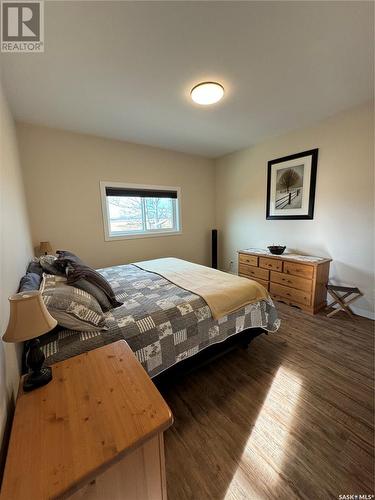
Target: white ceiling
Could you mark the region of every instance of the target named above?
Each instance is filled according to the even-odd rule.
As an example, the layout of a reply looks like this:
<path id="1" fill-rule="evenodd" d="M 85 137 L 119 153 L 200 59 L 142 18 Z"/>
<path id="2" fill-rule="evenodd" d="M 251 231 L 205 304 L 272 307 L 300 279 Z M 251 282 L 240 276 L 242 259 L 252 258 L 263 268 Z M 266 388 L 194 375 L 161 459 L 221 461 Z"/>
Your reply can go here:
<path id="1" fill-rule="evenodd" d="M 46 1 L 45 6 L 45 54 L 1 54 L 1 61 L 4 84 L 14 116 L 19 120 L 215 157 L 249 146 L 270 136 L 311 124 L 328 116 L 372 98 L 373 52 L 373 2 L 235 2 L 200 2 Z M 211 107 L 201 107 L 192 103 L 189 97 L 190 87 L 203 80 L 217 80 L 225 86 L 226 94 L 221 102 Z"/>

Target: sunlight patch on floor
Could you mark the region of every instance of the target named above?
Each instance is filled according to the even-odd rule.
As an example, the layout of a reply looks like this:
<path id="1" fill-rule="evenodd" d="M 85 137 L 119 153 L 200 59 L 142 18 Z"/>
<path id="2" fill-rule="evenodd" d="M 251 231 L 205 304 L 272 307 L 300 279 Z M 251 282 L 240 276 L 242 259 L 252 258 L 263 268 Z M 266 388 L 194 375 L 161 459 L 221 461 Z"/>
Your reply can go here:
<path id="1" fill-rule="evenodd" d="M 293 372 L 281 366 L 277 372 L 246 444 L 237 469 L 225 495 L 225 500 L 256 499 L 266 498 L 272 495 L 272 489 L 276 482 L 286 456 L 288 436 L 290 432 L 295 410 L 302 385 L 301 379 Z M 257 491 L 254 490 L 253 484 L 258 484 Z M 259 484 L 263 485 L 260 492 Z"/>

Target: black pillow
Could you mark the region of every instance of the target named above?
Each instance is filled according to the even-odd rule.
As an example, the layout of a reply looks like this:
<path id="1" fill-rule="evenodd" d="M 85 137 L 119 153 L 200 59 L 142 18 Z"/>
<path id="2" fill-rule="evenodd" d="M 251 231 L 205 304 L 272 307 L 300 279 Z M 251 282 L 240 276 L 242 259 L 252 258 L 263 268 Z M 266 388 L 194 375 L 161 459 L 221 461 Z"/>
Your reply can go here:
<path id="1" fill-rule="evenodd" d="M 58 254 L 57 260 L 55 264 L 60 270 L 61 271 L 65 273 L 66 268 L 69 263 L 74 263 L 82 265 L 86 265 L 78 256 L 73 253 L 69 251 L 63 250 L 57 250 L 57 256 Z"/>
<path id="2" fill-rule="evenodd" d="M 21 278 L 19 287 L 18 292 L 22 292 L 39 290 L 42 278 L 42 276 L 36 273 L 28 273 Z"/>
<path id="3" fill-rule="evenodd" d="M 65 276 L 65 271 L 60 269 L 56 264 L 57 263 L 57 259 L 55 256 L 51 255 L 43 255 L 39 257 L 39 262 L 44 272 L 48 274 L 54 275 Z"/>
<path id="4" fill-rule="evenodd" d="M 74 262 L 70 262 L 67 271 L 67 284 L 72 285 L 81 280 L 85 280 L 99 288 L 106 296 L 113 309 L 123 304 L 116 299 L 116 298 L 113 290 L 109 282 L 99 273 L 93 269 L 86 265 Z"/>
<path id="5" fill-rule="evenodd" d="M 40 261 L 31 261 L 29 264 L 26 272 L 29 273 L 33 273 L 37 274 L 41 276 L 43 275 L 43 269 L 39 262 Z"/>

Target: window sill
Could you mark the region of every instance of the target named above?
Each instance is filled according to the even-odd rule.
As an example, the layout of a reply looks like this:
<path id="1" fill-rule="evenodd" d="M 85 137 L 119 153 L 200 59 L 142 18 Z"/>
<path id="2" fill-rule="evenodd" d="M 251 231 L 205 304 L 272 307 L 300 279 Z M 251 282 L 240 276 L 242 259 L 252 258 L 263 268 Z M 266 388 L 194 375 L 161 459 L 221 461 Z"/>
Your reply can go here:
<path id="1" fill-rule="evenodd" d="M 157 237 L 172 236 L 181 235 L 183 231 L 179 230 L 177 231 L 164 231 L 148 233 L 128 234 L 124 234 L 116 236 L 113 236 L 105 235 L 105 241 L 110 242 L 110 241 L 114 241 L 130 239 L 140 239 L 152 237 Z"/>

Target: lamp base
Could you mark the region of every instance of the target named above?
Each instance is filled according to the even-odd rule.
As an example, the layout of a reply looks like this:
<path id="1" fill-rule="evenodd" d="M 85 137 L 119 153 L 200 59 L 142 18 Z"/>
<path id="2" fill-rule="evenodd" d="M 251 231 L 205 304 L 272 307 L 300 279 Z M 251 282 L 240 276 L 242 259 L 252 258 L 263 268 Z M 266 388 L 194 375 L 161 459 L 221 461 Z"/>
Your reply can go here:
<path id="1" fill-rule="evenodd" d="M 23 387 L 24 391 L 28 392 L 45 385 L 49 383 L 52 379 L 52 371 L 50 367 L 42 367 L 45 360 L 44 354 L 40 346 L 40 339 L 31 339 L 29 349 L 26 359 L 26 363 L 31 372 L 25 377 Z"/>
<path id="2" fill-rule="evenodd" d="M 52 379 L 52 371 L 50 367 L 44 367 L 38 372 L 32 372 L 27 375 L 24 380 L 23 387 L 23 391 L 27 392 L 31 391 L 37 388 L 45 385 L 49 383 Z"/>

